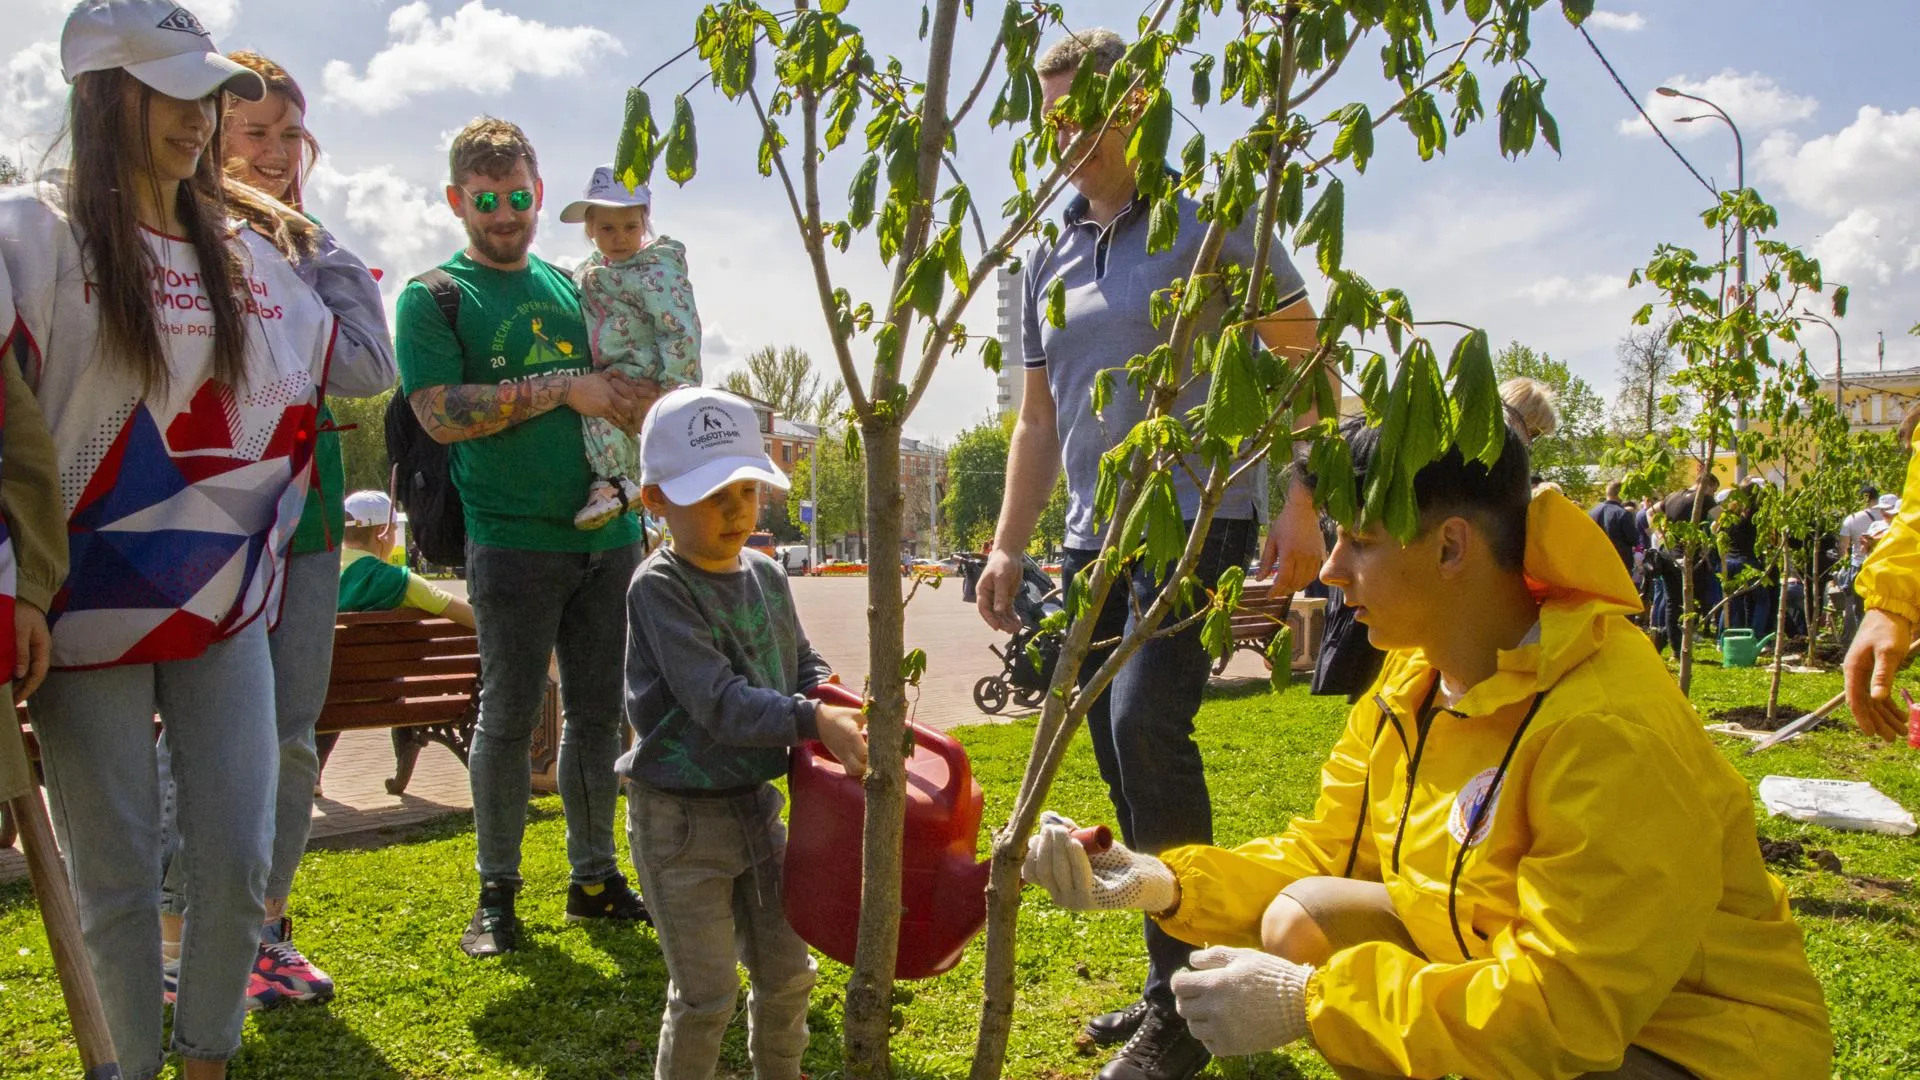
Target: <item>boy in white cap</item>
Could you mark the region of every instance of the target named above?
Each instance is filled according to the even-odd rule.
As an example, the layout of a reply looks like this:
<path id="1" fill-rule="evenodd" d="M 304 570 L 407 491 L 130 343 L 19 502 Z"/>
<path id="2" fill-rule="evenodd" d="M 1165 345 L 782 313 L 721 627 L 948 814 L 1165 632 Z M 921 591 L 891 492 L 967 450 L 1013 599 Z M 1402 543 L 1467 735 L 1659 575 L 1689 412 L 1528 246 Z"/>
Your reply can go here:
<path id="1" fill-rule="evenodd" d="M 628 781 L 629 840 L 670 978 L 655 1067 L 656 1080 L 705 1080 L 712 1076 L 738 991 L 737 957 L 750 971 L 749 1051 L 756 1080 L 796 1080 L 807 1041 L 806 1010 L 816 971 L 806 946 L 785 919 L 781 898 L 781 867 L 785 844 L 781 795 L 767 782 L 785 773 L 790 745 L 817 737 L 855 777 L 865 772 L 867 751 L 861 710 L 813 702 L 802 693 L 827 680 L 831 668 L 809 644 L 797 619 L 787 576 L 777 562 L 743 546 L 754 526 L 760 482 L 786 489 L 788 482 L 764 451 L 751 405 L 724 391 L 694 387 L 668 392 L 650 410 L 640 438 L 644 506 L 668 522 L 673 541 L 644 560 L 629 586 L 625 710 L 637 740 L 617 768 Z"/>
<path id="2" fill-rule="evenodd" d="M 470 604 L 443 591 L 418 574 L 388 561 L 398 540 L 391 499 L 381 491 L 365 490 L 352 493 L 345 499 L 345 520 L 340 577 L 339 611 L 346 612 L 386 611 L 408 606 L 430 615 L 441 616 L 472 630 L 476 624 Z"/>
<path id="3" fill-rule="evenodd" d="M 596 167 L 582 197 L 562 208 L 561 222 L 582 224 L 597 250 L 574 272 L 589 326 L 592 360 L 595 370 L 613 369 L 632 380 L 652 382 L 662 389 L 699 385 L 701 327 L 687 271 L 684 245 L 670 237 L 653 237 L 650 225 L 650 192 L 644 184 L 630 190 L 616 179 L 612 166 Z M 582 417 L 583 432 L 594 477 L 574 524 L 584 530 L 597 529 L 624 511 L 640 507 L 635 438 L 606 419 Z"/>

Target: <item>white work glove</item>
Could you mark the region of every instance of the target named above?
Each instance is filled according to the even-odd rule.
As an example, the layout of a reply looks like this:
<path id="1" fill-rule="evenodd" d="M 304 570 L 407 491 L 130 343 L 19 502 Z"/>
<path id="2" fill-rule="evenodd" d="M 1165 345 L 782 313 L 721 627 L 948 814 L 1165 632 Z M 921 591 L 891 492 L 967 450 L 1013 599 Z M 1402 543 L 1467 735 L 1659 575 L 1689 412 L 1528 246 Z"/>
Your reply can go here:
<path id="1" fill-rule="evenodd" d="M 1314 969 L 1253 949 L 1213 947 L 1193 953 L 1190 960 L 1191 969 L 1174 973 L 1171 982 L 1179 1014 L 1187 1021 L 1190 1032 L 1218 1057 L 1246 1055 L 1280 1048 L 1308 1034 L 1305 1001 L 1306 984 Z"/>
<path id="2" fill-rule="evenodd" d="M 1092 855 L 1071 835 L 1077 824 L 1050 811 L 1042 813 L 1040 830 L 1030 838 L 1022 872 L 1023 879 L 1044 888 L 1056 905 L 1073 911 L 1131 909 L 1160 913 L 1173 907 L 1179 898 L 1174 872 L 1160 859 L 1134 852 L 1116 841 L 1107 851 Z"/>

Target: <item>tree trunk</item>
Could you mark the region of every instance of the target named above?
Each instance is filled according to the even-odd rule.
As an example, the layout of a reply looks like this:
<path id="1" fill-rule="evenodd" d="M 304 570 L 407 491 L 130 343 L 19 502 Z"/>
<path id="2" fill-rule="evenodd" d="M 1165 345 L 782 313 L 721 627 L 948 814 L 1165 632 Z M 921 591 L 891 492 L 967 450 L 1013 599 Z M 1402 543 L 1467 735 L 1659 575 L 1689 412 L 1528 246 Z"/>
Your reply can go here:
<path id="1" fill-rule="evenodd" d="M 1782 555 L 1780 574 L 1782 580 L 1779 586 L 1774 637 L 1773 666 L 1767 712 L 1767 720 L 1772 721 L 1777 713 L 1782 682 L 1788 587 L 1791 568 L 1791 554 L 1786 547 L 1783 536 L 1780 548 Z"/>
<path id="2" fill-rule="evenodd" d="M 897 557 L 868 558 L 869 607 L 868 774 L 866 778 L 860 923 L 855 960 L 847 985 L 843 1032 L 846 1075 L 857 1080 L 884 1080 L 890 1075 L 889 1025 L 901 906 L 902 839 L 904 826 L 904 763 L 907 755 L 906 698 L 901 664 L 904 653 L 904 603 Z M 902 532 L 902 499 L 899 469 L 900 425 L 877 418 L 861 419 L 867 486 L 867 542 L 870 555 L 899 552 Z"/>
<path id="3" fill-rule="evenodd" d="M 1694 643 L 1694 570 L 1697 553 L 1697 545 L 1689 540 L 1683 547 L 1680 619 L 1680 641 L 1678 645 L 1678 683 L 1683 695 L 1689 695 Z"/>

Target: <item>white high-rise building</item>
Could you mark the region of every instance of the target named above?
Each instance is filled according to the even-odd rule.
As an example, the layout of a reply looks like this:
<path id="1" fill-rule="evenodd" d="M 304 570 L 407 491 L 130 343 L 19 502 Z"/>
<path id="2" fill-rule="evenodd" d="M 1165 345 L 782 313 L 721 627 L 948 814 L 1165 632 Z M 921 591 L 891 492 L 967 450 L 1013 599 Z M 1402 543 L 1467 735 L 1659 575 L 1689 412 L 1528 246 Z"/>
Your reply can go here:
<path id="1" fill-rule="evenodd" d="M 1022 332 L 1024 281 L 1024 271 L 1009 271 L 1003 266 L 997 273 L 997 333 L 1002 349 L 1002 368 L 997 377 L 997 408 L 1000 415 L 1018 415 L 1024 397 L 1025 377 Z"/>

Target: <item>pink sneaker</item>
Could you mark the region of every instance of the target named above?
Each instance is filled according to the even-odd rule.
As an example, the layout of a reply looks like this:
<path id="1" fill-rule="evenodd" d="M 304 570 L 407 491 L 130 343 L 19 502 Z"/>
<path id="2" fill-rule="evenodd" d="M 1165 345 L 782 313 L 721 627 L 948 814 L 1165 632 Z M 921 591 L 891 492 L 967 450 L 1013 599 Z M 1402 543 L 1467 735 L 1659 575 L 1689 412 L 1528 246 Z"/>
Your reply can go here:
<path id="1" fill-rule="evenodd" d="M 326 1002 L 334 997 L 335 984 L 329 976 L 314 965 L 290 943 L 291 919 L 284 917 L 274 923 L 267 924 L 248 986 L 248 1010 L 265 1009 L 285 1004 Z"/>

